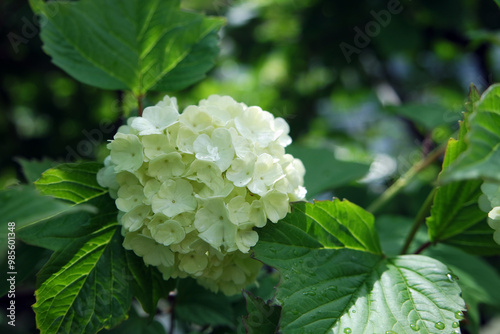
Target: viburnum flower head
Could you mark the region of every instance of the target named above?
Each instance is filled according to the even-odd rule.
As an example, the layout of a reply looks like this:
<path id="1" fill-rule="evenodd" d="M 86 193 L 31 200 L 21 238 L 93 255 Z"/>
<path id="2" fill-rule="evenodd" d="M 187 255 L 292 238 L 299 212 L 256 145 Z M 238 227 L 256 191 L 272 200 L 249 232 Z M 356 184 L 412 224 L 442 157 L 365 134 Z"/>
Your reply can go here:
<path id="1" fill-rule="evenodd" d="M 248 107 L 227 96 L 213 95 L 197 104 L 189 106 L 179 113 L 176 99 L 167 96 L 155 106 L 145 108 L 142 117 L 129 118 L 126 125 L 122 126 L 107 146 L 110 152 L 97 176 L 99 184 L 108 188 L 119 210 L 118 220 L 122 226 L 125 248 L 134 251 L 148 265 L 157 266 L 165 279 L 190 276 L 209 289 L 233 295 L 255 280 L 261 264 L 250 257 L 250 250 L 258 241 L 258 228 L 265 226 L 268 221 L 276 223 L 289 212 L 289 202 L 303 200 L 306 193 L 303 183 L 305 170 L 301 161 L 285 153 L 285 147 L 291 143 L 288 124 L 283 120 L 258 107 Z"/>

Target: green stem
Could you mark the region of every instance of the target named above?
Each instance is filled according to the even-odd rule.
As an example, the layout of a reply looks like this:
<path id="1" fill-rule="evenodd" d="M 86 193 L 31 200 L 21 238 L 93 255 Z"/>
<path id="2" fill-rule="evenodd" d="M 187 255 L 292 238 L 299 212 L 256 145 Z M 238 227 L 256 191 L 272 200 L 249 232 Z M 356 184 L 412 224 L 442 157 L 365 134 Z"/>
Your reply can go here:
<path id="1" fill-rule="evenodd" d="M 378 211 L 391 200 L 411 182 L 416 175 L 429 166 L 436 160 L 443 155 L 446 149 L 447 142 L 434 150 L 422 160 L 413 166 L 395 182 L 391 186 L 385 190 L 386 191 L 372 203 L 367 209 L 370 212 L 374 213 Z"/>
<path id="2" fill-rule="evenodd" d="M 411 229 L 405 241 L 405 243 L 401 251 L 401 254 L 406 254 L 417 232 L 420 227 L 425 221 L 431 209 L 436 191 L 435 187 L 429 194 L 422 205 L 414 221 Z"/>

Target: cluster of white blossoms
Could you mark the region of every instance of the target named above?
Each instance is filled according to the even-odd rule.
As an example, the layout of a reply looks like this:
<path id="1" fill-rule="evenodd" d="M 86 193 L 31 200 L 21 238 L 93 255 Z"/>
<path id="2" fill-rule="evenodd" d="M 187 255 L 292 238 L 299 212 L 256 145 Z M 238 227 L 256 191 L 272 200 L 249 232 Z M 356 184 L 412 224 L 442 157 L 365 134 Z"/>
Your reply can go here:
<path id="1" fill-rule="evenodd" d="M 483 211 L 488 212 L 488 223 L 491 228 L 495 230 L 493 237 L 496 243 L 500 245 L 500 184 L 494 183 L 484 182 L 481 188 L 484 195 L 480 197 L 479 203 L 480 207 Z"/>
<path id="2" fill-rule="evenodd" d="M 301 161 L 285 153 L 285 147 L 291 143 L 287 122 L 258 107 L 249 107 L 226 96 L 213 95 L 197 104 L 189 106 L 179 115 L 176 99 L 167 96 L 155 106 L 145 108 L 142 117 L 129 118 L 126 125 L 122 126 L 108 145 L 110 152 L 97 176 L 99 184 L 109 189 L 111 196 L 115 198 L 124 237 L 124 247 L 143 257 L 145 263 L 158 267 L 165 279 L 190 276 L 209 289 L 230 294 L 236 293 L 255 279 L 261 264 L 250 257 L 249 250 L 258 240 L 257 228 L 265 226 L 268 220 L 275 223 L 289 212 L 289 202 L 304 199 L 306 191 L 303 185 L 304 167 Z"/>

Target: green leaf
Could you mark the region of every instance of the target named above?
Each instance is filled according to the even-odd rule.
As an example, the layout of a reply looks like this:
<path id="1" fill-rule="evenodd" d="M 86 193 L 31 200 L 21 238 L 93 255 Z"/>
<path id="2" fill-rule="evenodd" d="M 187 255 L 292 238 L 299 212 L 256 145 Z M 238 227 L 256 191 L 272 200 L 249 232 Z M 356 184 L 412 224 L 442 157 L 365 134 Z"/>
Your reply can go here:
<path id="1" fill-rule="evenodd" d="M 461 112 L 450 112 L 449 106 L 446 106 L 438 104 L 406 104 L 399 106 L 389 106 L 385 108 L 395 114 L 400 115 L 422 126 L 427 130 L 431 130 L 441 125 L 458 121 L 461 117 Z"/>
<path id="2" fill-rule="evenodd" d="M 133 296 L 137 298 L 145 312 L 149 313 L 151 320 L 156 314 L 158 301 L 162 297 L 167 297 L 169 292 L 175 289 L 175 280 L 171 279 L 167 281 L 163 280 L 162 275 L 155 266 L 146 266 L 142 258 L 138 256 L 132 251 L 126 251 L 127 268 L 129 268 L 132 279 L 132 286 Z"/>
<path id="3" fill-rule="evenodd" d="M 73 205 L 40 194 L 37 190 L 29 186 L 21 185 L 6 190 L 0 191 L 0 201 L 2 204 L 0 207 L 0 214 L 3 223 L 4 222 L 12 221 L 16 223 L 16 228 L 20 228 L 28 224 L 57 215 L 58 214 L 72 209 Z M 5 232 L 0 230 L 0 233 Z"/>
<path id="4" fill-rule="evenodd" d="M 458 324 L 464 305 L 455 276 L 445 265 L 434 259 L 420 255 L 407 255 L 390 258 L 360 250 L 345 248 L 338 249 L 331 247 L 329 238 L 325 238 L 323 229 L 314 226 L 319 222 L 309 222 L 310 218 L 285 219 L 276 225 L 264 227 L 261 231 L 259 241 L 254 250 L 256 258 L 278 269 L 282 277 L 276 297 L 282 308 L 281 331 L 285 333 L 348 333 L 364 334 L 383 333 L 443 333 L 441 327 L 453 331 Z M 317 230 L 317 243 L 311 242 L 312 236 Z M 297 215 L 295 209 L 290 216 Z"/>
<path id="5" fill-rule="evenodd" d="M 400 255 L 407 236 L 411 229 L 413 223 L 413 219 L 408 217 L 396 215 L 383 215 L 378 217 L 375 223 L 384 254 L 391 256 Z M 428 241 L 428 230 L 422 225 L 415 236 L 407 253 L 413 253 L 422 245 Z"/>
<path id="6" fill-rule="evenodd" d="M 346 200 L 342 201 L 335 199 L 332 201 L 318 201 L 313 204 L 304 202 L 294 203 L 292 206 L 292 213 L 286 216 L 283 220 L 292 224 L 284 226 L 285 230 L 289 228 L 293 230 L 298 228 L 308 233 L 307 243 L 313 247 L 319 244 L 332 248 L 348 248 L 366 251 L 377 254 L 382 253 L 376 231 L 374 225 L 374 219 L 373 215 L 352 203 Z M 287 235 L 282 238 L 290 238 Z"/>
<path id="7" fill-rule="evenodd" d="M 63 215 L 40 221 L 34 224 L 21 228 L 17 232 L 17 237 L 29 244 L 50 249 L 55 251 L 63 249 L 69 244 L 73 243 L 75 239 L 85 237 L 93 232 L 98 230 L 110 222 L 116 222 L 118 211 L 113 200 L 107 196 L 103 195 L 89 200 L 88 203 L 94 207 L 99 208 L 99 212 L 92 214 L 88 212 L 79 212 Z M 81 205 L 75 206 L 80 207 Z"/>
<path id="8" fill-rule="evenodd" d="M 73 213 L 79 211 L 95 211 L 90 205 L 84 205 L 74 206 L 70 204 L 41 194 L 32 186 L 21 185 L 7 190 L 0 191 L 0 217 L 2 217 L 0 228 L 0 253 L 5 253 L 7 245 L 7 236 L 8 230 L 6 225 L 10 222 L 15 222 L 16 233 L 24 227 L 39 221 L 58 215 L 63 215 Z"/>
<path id="9" fill-rule="evenodd" d="M 466 151 L 457 158 L 442 175 L 440 179 L 443 182 L 448 182 L 466 179 L 482 179 L 500 181 L 500 175 L 496 169 L 500 164 L 500 85 L 493 85 L 484 92 L 480 100 L 475 104 L 473 113 L 469 118 L 469 129 L 466 139 L 468 145 Z"/>
<path id="10" fill-rule="evenodd" d="M 435 195 L 430 217 L 427 218 L 426 223 L 429 229 L 429 237 L 432 242 L 437 242 L 442 241 L 459 234 L 471 227 L 477 224 L 486 224 L 485 221 L 487 214 L 479 209 L 478 200 L 481 195 L 481 181 L 469 180 L 446 184 L 439 187 Z M 448 145 L 443 166 L 444 171 L 450 163 L 463 151 L 464 145 L 462 140 L 449 139 Z"/>
<path id="11" fill-rule="evenodd" d="M 107 189 L 102 187 L 97 183 L 96 174 L 102 168 L 102 164 L 93 162 L 84 162 L 86 163 L 63 164 L 48 170 L 42 174 L 41 178 L 35 182 L 36 187 L 41 193 L 61 199 L 70 201 L 76 204 L 82 203 L 106 193 Z"/>
<path id="12" fill-rule="evenodd" d="M 235 322 L 234 313 L 229 298 L 221 293 L 214 293 L 202 287 L 194 280 L 190 278 L 186 278 L 178 281 L 175 311 L 178 318 L 189 323 L 194 323 L 199 325 L 228 326 L 234 326 Z"/>
<path id="13" fill-rule="evenodd" d="M 88 0 L 73 2 L 51 2 L 31 1 L 33 11 L 41 13 L 48 21 L 42 28 L 41 35 L 44 50 L 52 57 L 52 61 L 79 81 L 105 89 L 131 89 L 138 97 L 150 90 L 179 90 L 201 79 L 212 66 L 218 53 L 217 32 L 223 23 L 223 19 L 206 17 L 200 14 L 186 12 L 179 9 L 179 0 Z"/>
<path id="14" fill-rule="evenodd" d="M 468 254 L 454 247 L 440 244 L 426 249 L 424 254 L 432 257 L 445 263 L 460 279 L 457 281 L 462 291 L 462 296 L 467 305 L 467 318 L 471 323 L 468 327 L 472 327 L 475 333 L 478 333 L 480 322 L 479 311 L 478 304 L 484 304 L 494 307 L 500 311 L 500 291 L 497 284 L 500 280 L 500 275 L 491 265 L 482 258 Z"/>
<path id="15" fill-rule="evenodd" d="M 482 194 L 481 188 L 482 180 L 463 180 L 444 184 L 438 187 L 431 210 L 431 215 L 427 218 L 426 223 L 429 229 L 429 237 L 432 242 L 443 242 L 455 245 L 473 254 L 491 255 L 500 253 L 500 246 L 493 241 L 493 231 L 486 223 L 487 214 L 480 209 L 478 205 L 479 198 Z M 446 174 L 463 155 L 467 153 L 467 140 L 468 136 L 467 127 L 474 122 L 475 116 L 479 112 L 478 93 L 474 86 L 470 87 L 469 100 L 466 104 L 467 113 L 463 122 L 460 126 L 458 138 L 449 140 L 439 180 L 445 178 Z"/>
<path id="16" fill-rule="evenodd" d="M 247 334 L 277 333 L 279 323 L 281 315 L 281 307 L 278 305 L 274 305 L 268 302 L 267 303 L 259 297 L 255 296 L 245 290 L 243 294 L 246 300 L 246 303 L 248 315 L 243 318 L 243 322 Z"/>
<path id="17" fill-rule="evenodd" d="M 42 333 L 95 333 L 104 328 L 108 329 L 117 325 L 125 319 L 129 310 L 132 296 L 129 282 L 131 278 L 126 265 L 125 251 L 122 245 L 122 237 L 119 228 L 116 223 L 110 223 L 83 240 L 77 240 L 62 250 L 54 253 L 52 257 L 39 274 L 39 287 L 35 292 L 36 302 L 33 307 L 35 311 L 37 326 Z"/>
<path id="18" fill-rule="evenodd" d="M 143 318 L 137 315 L 138 312 L 132 311 L 129 318 L 117 327 L 111 330 L 104 330 L 99 333 L 116 334 L 167 334 L 165 329 L 162 324 L 155 320 L 151 321 L 146 318 Z"/>
<path id="19" fill-rule="evenodd" d="M 301 160 L 305 166 L 306 172 L 304 180 L 304 184 L 308 192 L 307 197 L 311 199 L 322 192 L 342 186 L 361 178 L 369 171 L 369 165 L 360 163 L 337 160 L 331 150 L 305 147 L 297 145 L 292 145 L 286 148 L 286 152 Z"/>
<path id="20" fill-rule="evenodd" d="M 29 160 L 22 158 L 17 158 L 16 160 L 21 166 L 25 177 L 28 183 L 34 183 L 41 175 L 46 170 L 56 166 L 58 163 L 54 161 L 47 158 L 39 161 L 37 160 Z"/>
<path id="21" fill-rule="evenodd" d="M 445 240 L 444 243 L 457 247 L 471 254 L 478 255 L 496 255 L 500 254 L 500 245 L 495 242 L 493 238 L 494 230 L 488 225 L 486 221 L 472 226 L 458 235 L 452 237 Z"/>

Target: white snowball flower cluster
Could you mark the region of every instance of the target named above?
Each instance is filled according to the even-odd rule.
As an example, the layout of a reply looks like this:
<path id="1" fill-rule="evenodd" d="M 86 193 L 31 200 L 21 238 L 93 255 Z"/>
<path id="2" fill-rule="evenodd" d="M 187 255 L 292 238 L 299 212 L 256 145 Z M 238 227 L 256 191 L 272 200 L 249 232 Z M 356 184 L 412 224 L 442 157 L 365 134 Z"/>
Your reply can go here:
<path id="1" fill-rule="evenodd" d="M 233 295 L 255 279 L 261 263 L 250 258 L 249 250 L 258 240 L 257 228 L 263 227 L 269 219 L 274 224 L 289 212 L 289 202 L 302 200 L 307 194 L 302 182 L 305 170 L 301 161 L 286 153 L 284 148 L 291 143 L 287 122 L 258 107 L 249 107 L 226 96 L 214 95 L 196 105 L 189 106 L 179 115 L 176 99 L 167 96 L 155 106 L 145 108 L 142 117 L 131 117 L 125 126 L 121 127 L 108 146 L 110 153 L 97 177 L 100 184 L 108 188 L 120 212 L 119 219 L 125 239 L 124 246 L 143 258 L 146 264 L 158 267 L 165 279 L 190 276 L 197 278 L 198 282 L 211 290 Z"/>
<path id="2" fill-rule="evenodd" d="M 500 245 L 500 184 L 494 183 L 490 183 L 486 182 L 482 185 L 481 189 L 484 195 L 480 197 L 479 203 L 480 207 L 483 211 L 488 212 L 488 223 L 491 228 L 495 230 L 493 237 L 495 242 Z"/>

